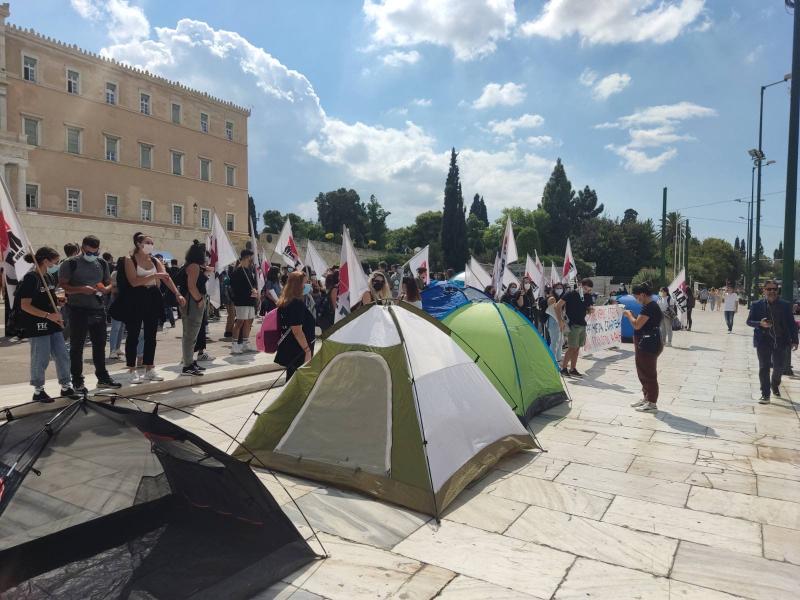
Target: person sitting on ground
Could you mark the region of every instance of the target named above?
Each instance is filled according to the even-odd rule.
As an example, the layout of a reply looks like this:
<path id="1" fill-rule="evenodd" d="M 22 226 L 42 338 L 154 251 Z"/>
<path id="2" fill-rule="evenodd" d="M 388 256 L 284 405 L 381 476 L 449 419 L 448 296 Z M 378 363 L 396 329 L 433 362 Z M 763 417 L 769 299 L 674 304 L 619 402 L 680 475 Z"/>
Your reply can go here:
<path id="1" fill-rule="evenodd" d="M 413 305 L 418 308 L 422 309 L 421 297 L 414 278 L 409 276 L 403 278 L 402 283 L 402 291 L 399 300 L 400 300 Z"/>
<path id="2" fill-rule="evenodd" d="M 370 276 L 368 280 L 368 290 L 362 294 L 361 303 L 365 305 L 376 302 L 380 302 L 391 298 L 391 290 L 383 272 L 379 271 L 375 271 Z"/>
<path id="3" fill-rule="evenodd" d="M 232 341 L 231 354 L 238 354 L 245 352 L 256 352 L 257 350 L 249 345 L 250 332 L 255 315 L 255 304 L 258 298 L 258 292 L 256 278 L 253 268 L 254 251 L 247 249 L 241 251 L 239 261 L 230 278 L 231 297 L 235 313 L 235 319 L 232 331 Z"/>
<path id="4" fill-rule="evenodd" d="M 304 282 L 305 276 L 302 271 L 295 271 L 289 275 L 278 302 L 278 311 L 277 315 L 281 336 L 275 356 L 274 362 L 286 368 L 286 380 L 289 380 L 300 366 L 310 361 L 313 355 L 315 335 L 315 325 L 314 318 L 308 310 L 303 299 Z"/>
<path id="5" fill-rule="evenodd" d="M 630 321 L 634 329 L 635 363 L 638 377 L 642 385 L 643 398 L 630 404 L 639 412 L 657 412 L 657 402 L 659 394 L 659 386 L 657 376 L 657 361 L 664 347 L 661 338 L 660 325 L 664 316 L 657 303 L 652 301 L 652 293 L 648 284 L 643 283 L 633 287 L 632 293 L 636 299 L 642 306 L 640 313 L 637 317 L 629 310 L 624 311 L 623 316 Z"/>
<path id="6" fill-rule="evenodd" d="M 580 348 L 586 344 L 586 316 L 592 312 L 593 302 L 592 294 L 593 284 L 592 280 L 584 277 L 581 281 L 581 291 L 571 290 L 566 293 L 558 303 L 559 308 L 563 307 L 566 313 L 569 329 L 567 336 L 567 342 L 568 348 L 564 355 L 561 371 L 563 375 L 578 377 L 583 375 L 577 371 L 576 366 Z"/>
<path id="7" fill-rule="evenodd" d="M 26 273 L 16 291 L 16 295 L 20 302 L 20 308 L 23 314 L 22 325 L 25 337 L 29 338 L 30 348 L 30 382 L 34 389 L 32 400 L 36 402 L 50 403 L 54 401 L 45 391 L 46 370 L 52 357 L 55 364 L 58 381 L 61 387 L 60 397 L 80 398 L 71 386 L 70 363 L 62 332 L 63 320 L 58 308 L 56 296 L 59 255 L 55 249 L 46 246 L 38 249 L 34 256 L 29 255 L 25 257 L 26 262 L 34 263 L 34 269 Z"/>

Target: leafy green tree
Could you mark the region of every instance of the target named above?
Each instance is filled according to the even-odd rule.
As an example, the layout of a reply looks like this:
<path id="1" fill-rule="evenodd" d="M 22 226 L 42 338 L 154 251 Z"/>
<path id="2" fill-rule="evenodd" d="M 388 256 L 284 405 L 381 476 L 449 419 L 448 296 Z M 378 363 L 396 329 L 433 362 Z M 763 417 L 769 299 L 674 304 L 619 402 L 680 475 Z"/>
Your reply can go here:
<path id="1" fill-rule="evenodd" d="M 508 218 L 511 218 L 513 231 L 514 230 L 515 238 L 523 228 L 530 228 L 537 232 L 537 240 L 539 237 L 539 230 L 536 224 L 536 211 L 532 211 L 521 207 L 511 207 L 502 209 L 501 215 L 495 222 L 485 229 L 483 236 L 483 244 L 488 255 L 487 258 L 492 259 L 495 252 L 499 249 Z M 540 250 L 540 239 L 536 246 L 536 250 Z"/>
<path id="2" fill-rule="evenodd" d="M 466 227 L 468 246 L 469 249 L 472 254 L 477 257 L 483 255 L 485 248 L 483 241 L 483 237 L 486 226 L 479 216 L 473 212 L 469 216 L 466 222 Z"/>
<path id="3" fill-rule="evenodd" d="M 465 210 L 457 160 L 457 154 L 454 147 L 451 151 L 450 166 L 446 181 L 444 193 L 444 206 L 442 216 L 442 224 L 439 238 L 441 242 L 441 246 L 445 268 L 451 267 L 461 269 L 468 259 Z"/>
<path id="4" fill-rule="evenodd" d="M 315 200 L 317 207 L 319 222 L 325 232 L 330 232 L 341 235 L 342 227 L 346 225 L 349 230 L 351 238 L 356 244 L 364 246 L 367 240 L 368 218 L 365 207 L 357 192 L 352 189 L 341 188 L 337 190 L 319 194 Z"/>
<path id="5" fill-rule="evenodd" d="M 782 241 L 780 241 L 778 246 L 773 253 L 773 259 L 778 260 L 782 260 L 784 252 L 783 247 Z"/>
<path id="6" fill-rule="evenodd" d="M 371 195 L 366 208 L 368 223 L 368 239 L 376 241 L 376 247 L 381 249 L 385 247 L 386 239 L 386 235 L 388 231 L 386 224 L 386 220 L 390 213 L 389 211 L 385 210 L 374 195 Z"/>
<path id="7" fill-rule="evenodd" d="M 274 210 L 266 210 L 263 214 L 263 220 L 266 231 L 270 233 L 278 233 L 281 229 L 285 220 L 280 211 Z"/>
<path id="8" fill-rule="evenodd" d="M 598 204 L 598 197 L 596 191 L 586 186 L 584 189 L 579 191 L 571 207 L 573 228 L 570 233 L 580 235 L 587 223 L 598 217 L 604 211 L 604 206 L 602 203 Z"/>
<path id="9" fill-rule="evenodd" d="M 473 201 L 470 208 L 469 215 L 475 215 L 480 221 L 484 223 L 484 226 L 488 226 L 489 224 L 486 206 L 482 196 L 476 193 L 474 196 Z"/>
<path id="10" fill-rule="evenodd" d="M 635 209 L 629 208 L 624 211 L 624 215 L 622 221 L 624 223 L 629 223 L 636 222 L 638 218 L 638 213 Z"/>
<path id="11" fill-rule="evenodd" d="M 743 272 L 743 262 L 740 253 L 735 251 L 732 245 L 727 241 L 716 238 L 708 238 L 695 245 L 690 244 L 690 267 L 692 271 L 693 277 L 709 286 L 720 287 L 729 281 L 737 281 Z"/>
<path id="12" fill-rule="evenodd" d="M 654 291 L 664 286 L 668 285 L 669 282 L 661 278 L 660 269 L 647 267 L 642 269 L 633 276 L 632 281 L 632 286 L 642 283 L 648 283 Z"/>
<path id="13" fill-rule="evenodd" d="M 386 249 L 392 252 L 412 255 L 416 249 L 430 244 L 431 269 L 442 269 L 442 249 L 438 239 L 442 226 L 442 211 L 427 211 L 417 215 L 413 225 L 389 231 L 387 235 Z"/>
<path id="14" fill-rule="evenodd" d="M 540 247 L 540 241 L 538 233 L 534 226 L 520 228 L 519 234 L 515 233 L 517 248 L 520 259 L 520 262 L 524 261 L 527 254 L 533 256 L 535 251 L 538 251 Z"/>

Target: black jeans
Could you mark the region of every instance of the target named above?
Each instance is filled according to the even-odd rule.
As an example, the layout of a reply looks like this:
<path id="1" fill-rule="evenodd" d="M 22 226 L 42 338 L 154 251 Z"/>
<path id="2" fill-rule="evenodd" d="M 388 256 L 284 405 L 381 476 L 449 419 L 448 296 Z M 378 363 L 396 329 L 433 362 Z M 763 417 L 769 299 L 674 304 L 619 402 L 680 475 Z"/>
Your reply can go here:
<path id="1" fill-rule="evenodd" d="M 771 393 L 770 385 L 777 388 L 780 385 L 785 366 L 787 351 L 790 347 L 786 342 L 779 342 L 775 345 L 770 338 L 762 342 L 756 347 L 759 364 L 759 378 L 762 396 L 769 398 Z M 772 368 L 772 372 L 770 377 L 770 368 Z"/>
<path id="2" fill-rule="evenodd" d="M 693 307 L 687 307 L 686 313 L 687 315 L 687 330 L 691 330 L 692 326 L 692 315 Z"/>
<path id="3" fill-rule="evenodd" d="M 70 329 L 70 354 L 71 374 L 73 385 L 77 387 L 83 386 L 84 382 L 83 371 L 83 351 L 87 335 L 88 334 L 92 344 L 92 356 L 95 369 L 95 374 L 99 380 L 109 379 L 110 377 L 105 365 L 105 350 L 107 329 L 105 311 L 101 309 L 86 309 L 73 307 L 69 307 Z"/>
<path id="4" fill-rule="evenodd" d="M 152 287 L 135 287 L 130 290 L 135 300 L 131 303 L 134 314 L 126 321 L 127 333 L 125 345 L 126 363 L 129 368 L 134 368 L 136 365 L 139 334 L 142 327 L 144 340 L 143 349 L 143 366 L 153 366 L 156 346 L 156 337 L 160 318 L 164 316 L 163 301 L 160 292 L 156 286 Z"/>

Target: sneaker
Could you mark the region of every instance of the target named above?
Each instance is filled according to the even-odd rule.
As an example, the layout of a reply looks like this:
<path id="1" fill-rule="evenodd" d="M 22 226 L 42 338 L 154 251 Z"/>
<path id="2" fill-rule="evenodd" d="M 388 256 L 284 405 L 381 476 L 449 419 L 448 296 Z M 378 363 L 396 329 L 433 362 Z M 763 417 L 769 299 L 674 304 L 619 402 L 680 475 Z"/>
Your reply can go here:
<path id="1" fill-rule="evenodd" d="M 205 371 L 206 369 L 206 367 L 200 366 L 196 361 L 192 363 L 191 367 L 199 371 Z"/>
<path id="2" fill-rule="evenodd" d="M 658 412 L 657 403 L 648 402 L 644 402 L 639 406 L 634 409 L 638 412 Z"/>
<path id="3" fill-rule="evenodd" d="M 97 386 L 98 388 L 117 389 L 122 387 L 122 384 L 114 380 L 110 377 L 106 378 L 98 379 Z"/>
<path id="4" fill-rule="evenodd" d="M 778 386 L 771 386 L 772 394 L 775 396 L 780 398 L 781 396 L 781 394 Z"/>
<path id="5" fill-rule="evenodd" d="M 646 400 L 642 399 L 635 401 L 630 404 L 631 407 L 636 408 L 646 403 Z"/>
<path id="6" fill-rule="evenodd" d="M 137 371 L 133 372 L 132 377 L 129 383 L 133 385 L 136 385 L 144 383 L 146 381 L 144 376 Z"/>
<path id="7" fill-rule="evenodd" d="M 88 395 L 89 391 L 84 384 L 77 384 L 79 385 L 74 385 L 74 390 L 76 395 L 80 398 L 82 398 Z"/>
<path id="8" fill-rule="evenodd" d="M 80 399 L 82 396 L 77 393 L 72 387 L 61 388 L 61 396 L 71 399 L 76 400 Z"/>
<path id="9" fill-rule="evenodd" d="M 570 375 L 570 374 L 569 370 L 565 368 L 561 368 L 560 371 L 561 375 L 566 377 Z"/>
<path id="10" fill-rule="evenodd" d="M 569 370 L 569 375 L 575 377 L 583 377 L 583 374 L 582 374 L 575 369 L 574 368 Z"/>
<path id="11" fill-rule="evenodd" d="M 761 397 L 758 402 L 758 403 L 763 405 L 770 404 L 770 398 L 767 396 L 761 396 Z"/>
<path id="12" fill-rule="evenodd" d="M 37 391 L 35 391 L 33 395 L 32 400 L 36 402 L 47 403 L 51 403 L 55 401 L 48 395 L 44 389 Z"/>
<path id="13" fill-rule="evenodd" d="M 259 351 L 255 348 L 253 348 L 250 344 L 249 340 L 244 340 L 244 341 L 241 346 L 243 352 L 248 353 L 255 353 Z"/>
<path id="14" fill-rule="evenodd" d="M 202 372 L 196 369 L 192 366 L 188 366 L 190 367 L 184 367 L 181 372 L 182 377 L 183 376 L 202 376 L 203 374 Z"/>
<path id="15" fill-rule="evenodd" d="M 231 348 L 231 354 L 239 354 L 243 353 L 242 346 L 236 342 L 233 342 Z"/>
<path id="16" fill-rule="evenodd" d="M 211 355 L 204 351 L 199 354 L 198 355 L 196 360 L 198 361 L 209 362 L 215 360 L 215 357 Z"/>
<path id="17" fill-rule="evenodd" d="M 154 382 L 159 382 L 164 381 L 164 377 L 160 376 L 154 369 L 148 369 L 143 376 L 143 380 Z"/>

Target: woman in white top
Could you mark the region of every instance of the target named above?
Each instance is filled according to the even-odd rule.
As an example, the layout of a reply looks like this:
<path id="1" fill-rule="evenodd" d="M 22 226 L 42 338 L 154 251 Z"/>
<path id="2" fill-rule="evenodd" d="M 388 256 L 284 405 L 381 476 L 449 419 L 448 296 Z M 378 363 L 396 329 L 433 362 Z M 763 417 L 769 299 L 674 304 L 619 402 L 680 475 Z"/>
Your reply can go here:
<path id="1" fill-rule="evenodd" d="M 658 304 L 663 316 L 660 323 L 660 331 L 662 343 L 666 346 L 672 346 L 673 331 L 672 324 L 673 319 L 676 315 L 675 308 L 675 304 L 671 298 L 667 287 L 662 287 L 659 293 Z"/>
<path id="2" fill-rule="evenodd" d="M 401 293 L 398 300 L 400 300 L 413 305 L 418 308 L 422 309 L 421 297 L 416 282 L 415 278 L 409 276 L 402 279 L 401 288 Z"/>
<path id="3" fill-rule="evenodd" d="M 558 302 L 562 299 L 564 291 L 563 285 L 557 282 L 554 286 L 547 300 L 547 307 L 546 311 L 547 319 L 547 329 L 550 339 L 550 348 L 557 362 L 561 362 L 562 352 L 563 332 L 566 328 L 566 324 L 563 318 L 562 309 L 558 306 Z"/>
<path id="4" fill-rule="evenodd" d="M 133 252 L 125 258 L 125 277 L 127 281 L 127 288 L 124 292 L 119 282 L 120 274 L 117 282 L 120 293 L 131 294 L 126 303 L 128 314 L 126 322 L 127 330 L 125 349 L 127 367 L 132 375 L 131 383 L 136 384 L 148 381 L 163 381 L 163 377 L 159 376 L 154 369 L 154 361 L 157 329 L 160 317 L 163 313 L 163 298 L 159 288 L 161 280 L 174 293 L 180 306 L 184 308 L 186 301 L 159 260 L 151 256 L 154 248 L 153 238 L 138 231 L 133 238 L 135 246 Z M 143 365 L 145 370 L 143 374 L 138 373 L 136 363 L 139 334 L 142 327 L 144 331 Z"/>

